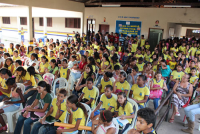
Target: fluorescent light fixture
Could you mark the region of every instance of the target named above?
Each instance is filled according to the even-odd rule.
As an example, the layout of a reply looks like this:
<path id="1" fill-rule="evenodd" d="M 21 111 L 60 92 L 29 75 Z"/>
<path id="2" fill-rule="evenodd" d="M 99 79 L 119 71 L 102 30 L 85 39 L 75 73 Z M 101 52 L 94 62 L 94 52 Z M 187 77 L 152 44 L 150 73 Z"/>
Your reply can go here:
<path id="1" fill-rule="evenodd" d="M 164 5 L 164 7 L 191 7 L 191 5 Z"/>
<path id="2" fill-rule="evenodd" d="M 122 5 L 109 5 L 105 4 L 107 5 L 102 5 L 102 7 L 120 7 Z"/>

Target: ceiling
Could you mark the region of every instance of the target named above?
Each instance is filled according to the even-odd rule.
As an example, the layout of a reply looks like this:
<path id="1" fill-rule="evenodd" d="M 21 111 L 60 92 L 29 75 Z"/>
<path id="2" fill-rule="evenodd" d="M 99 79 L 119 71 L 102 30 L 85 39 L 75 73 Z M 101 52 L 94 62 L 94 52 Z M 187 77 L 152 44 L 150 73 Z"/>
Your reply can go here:
<path id="1" fill-rule="evenodd" d="M 115 6 L 122 7 L 154 7 L 161 8 L 166 7 L 166 6 L 175 8 L 179 7 L 180 8 L 189 7 L 191 6 L 193 8 L 200 8 L 200 0 L 70 0 L 73 1 L 80 2 L 85 4 L 85 7 L 100 7 L 104 6 L 109 7 L 117 7 Z"/>

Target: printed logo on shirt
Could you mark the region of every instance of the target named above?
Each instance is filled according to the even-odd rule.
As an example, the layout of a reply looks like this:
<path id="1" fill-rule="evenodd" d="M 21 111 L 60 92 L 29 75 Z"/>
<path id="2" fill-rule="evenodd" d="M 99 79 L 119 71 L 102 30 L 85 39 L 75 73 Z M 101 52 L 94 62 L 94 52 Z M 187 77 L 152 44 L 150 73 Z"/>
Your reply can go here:
<path id="1" fill-rule="evenodd" d="M 65 75 L 65 73 L 62 74 Z"/>
<path id="2" fill-rule="evenodd" d="M 142 95 L 141 91 L 139 95 L 142 96 Z"/>
<path id="3" fill-rule="evenodd" d="M 177 76 L 180 77 L 180 75 Z"/>
<path id="4" fill-rule="evenodd" d="M 123 90 L 124 90 L 124 88 L 120 88 Z"/>
<path id="5" fill-rule="evenodd" d="M 110 106 L 110 103 L 108 103 L 108 106 Z"/>
<path id="6" fill-rule="evenodd" d="M 89 97 L 90 99 L 90 94 Z"/>

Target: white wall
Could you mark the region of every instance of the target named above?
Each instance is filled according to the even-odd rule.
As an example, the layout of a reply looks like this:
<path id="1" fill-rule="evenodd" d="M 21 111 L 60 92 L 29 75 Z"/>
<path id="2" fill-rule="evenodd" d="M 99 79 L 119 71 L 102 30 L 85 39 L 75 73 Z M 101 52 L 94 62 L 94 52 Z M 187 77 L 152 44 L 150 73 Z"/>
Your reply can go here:
<path id="1" fill-rule="evenodd" d="M 175 28 L 175 37 L 181 37 L 181 33 L 182 25 L 176 25 Z"/>
<path id="2" fill-rule="evenodd" d="M 104 23 L 103 22 L 103 18 L 106 17 L 106 21 L 110 26 L 109 32 L 115 32 L 116 19 L 117 20 L 138 21 L 142 21 L 141 34 L 145 34 L 145 38 L 149 37 L 148 36 L 149 28 L 154 28 L 155 22 L 157 20 L 159 20 L 159 25 L 161 29 L 164 29 L 164 38 L 168 38 L 169 31 L 168 27 L 169 29 L 168 23 L 185 23 L 196 24 L 200 23 L 200 17 L 196 17 L 199 16 L 200 10 L 199 8 L 148 8 L 138 8 L 114 7 L 110 8 L 106 7 L 86 7 L 85 9 L 84 26 L 84 30 L 86 33 L 87 18 L 91 18 L 96 19 L 96 27 L 95 31 L 97 32 L 99 29 L 99 24 L 106 24 Z M 122 19 L 117 17 L 119 16 L 124 16 L 141 17 L 138 19 Z M 188 13 L 185 17 L 184 13 Z"/>

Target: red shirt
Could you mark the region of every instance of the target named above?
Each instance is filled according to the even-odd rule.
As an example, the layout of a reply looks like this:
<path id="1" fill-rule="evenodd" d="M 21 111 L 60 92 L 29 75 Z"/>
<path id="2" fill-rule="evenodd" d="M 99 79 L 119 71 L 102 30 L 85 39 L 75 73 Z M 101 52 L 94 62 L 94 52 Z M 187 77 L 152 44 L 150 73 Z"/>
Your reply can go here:
<path id="1" fill-rule="evenodd" d="M 117 36 L 113 37 L 115 38 L 115 43 L 118 43 L 119 41 L 119 37 Z"/>
<path id="2" fill-rule="evenodd" d="M 82 60 L 79 64 L 79 69 L 83 69 L 86 64 L 87 64 L 87 62 L 83 63 Z"/>
<path id="3" fill-rule="evenodd" d="M 113 42 L 113 38 L 114 36 L 113 35 L 109 35 L 110 42 Z"/>

